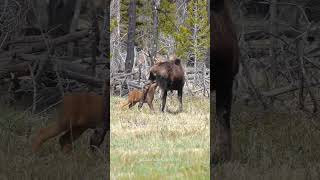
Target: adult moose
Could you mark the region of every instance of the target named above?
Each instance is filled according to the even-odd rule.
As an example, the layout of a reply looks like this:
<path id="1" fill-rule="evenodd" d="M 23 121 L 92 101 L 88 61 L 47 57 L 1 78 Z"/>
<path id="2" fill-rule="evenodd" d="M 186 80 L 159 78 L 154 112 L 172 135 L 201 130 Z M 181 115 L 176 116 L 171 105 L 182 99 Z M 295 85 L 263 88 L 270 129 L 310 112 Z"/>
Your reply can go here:
<path id="1" fill-rule="evenodd" d="M 162 100 L 161 111 L 164 112 L 164 110 L 166 103 L 167 94 L 168 90 L 177 90 L 178 92 L 178 97 L 180 105 L 179 108 L 179 112 L 183 111 L 182 101 L 183 87 L 185 82 L 184 71 L 180 59 L 175 57 L 171 57 L 169 61 L 159 62 L 158 62 L 152 66 L 150 70 L 149 81 L 145 86 L 147 86 L 155 81 L 158 85 L 162 91 Z M 141 108 L 148 92 L 148 90 L 145 90 L 143 96 L 137 108 Z"/>
<path id="2" fill-rule="evenodd" d="M 232 90 L 234 77 L 238 71 L 238 65 L 239 49 L 235 29 L 232 23 L 230 12 L 229 0 L 212 0 L 210 6 L 210 21 L 211 27 L 210 55 L 213 62 L 211 65 L 214 71 L 213 80 L 214 81 L 212 90 L 216 90 L 216 107 L 215 130 L 210 132 L 212 138 L 215 131 L 215 139 L 211 145 L 214 149 L 211 159 L 211 164 L 217 164 L 217 163 L 230 160 L 231 156 L 232 142 L 231 136 L 230 118 L 232 99 Z"/>

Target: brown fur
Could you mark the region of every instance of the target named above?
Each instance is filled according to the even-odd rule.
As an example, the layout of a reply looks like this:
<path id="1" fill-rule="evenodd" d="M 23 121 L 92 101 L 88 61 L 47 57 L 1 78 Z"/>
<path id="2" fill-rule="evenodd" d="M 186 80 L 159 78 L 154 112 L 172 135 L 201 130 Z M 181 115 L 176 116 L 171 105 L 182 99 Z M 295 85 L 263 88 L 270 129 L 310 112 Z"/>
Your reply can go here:
<path id="1" fill-rule="evenodd" d="M 215 67 L 210 68 L 214 70 L 213 83 L 210 83 L 213 85 L 212 90 L 216 90 L 216 118 L 211 118 L 215 120 L 215 130 L 210 131 L 215 133 L 215 137 L 214 144 L 210 144 L 214 147 L 213 155 L 211 157 L 211 163 L 214 164 L 225 161 L 230 160 L 231 156 L 231 133 L 230 118 L 232 98 L 232 90 L 234 77 L 238 71 L 238 63 L 239 50 L 237 38 L 235 30 L 233 26 L 229 10 L 230 8 L 227 0 L 212 0 L 210 6 L 210 13 L 211 35 L 212 39 L 210 40 L 211 44 L 210 54 L 212 61 L 211 65 Z M 210 135 L 213 139 L 213 134 Z"/>
<path id="2" fill-rule="evenodd" d="M 163 62 L 158 62 L 151 67 L 150 71 L 149 82 L 145 85 L 147 86 L 151 83 L 156 82 L 162 90 L 162 103 L 161 110 L 163 113 L 165 106 L 166 102 L 167 92 L 169 90 L 177 90 L 178 92 L 178 97 L 180 104 L 179 110 L 180 112 L 183 110 L 182 103 L 182 97 L 184 82 L 184 72 L 183 68 L 181 64 L 181 60 L 177 58 L 174 59 L 169 61 Z M 143 93 L 145 97 L 145 94 L 149 91 L 147 91 Z M 143 103 L 144 99 L 142 99 Z"/>
<path id="3" fill-rule="evenodd" d="M 126 105 L 129 105 L 129 108 L 133 107 L 136 103 L 140 102 L 143 97 L 144 93 L 142 92 L 145 91 L 149 91 L 146 93 L 146 97 L 143 103 L 147 103 L 149 107 L 152 111 L 154 111 L 153 104 L 152 104 L 154 97 L 155 91 L 157 87 L 157 84 L 155 83 L 152 84 L 147 86 L 145 86 L 143 91 L 137 89 L 130 91 L 128 95 L 128 101 L 124 104 L 122 106 L 123 109 Z M 141 106 L 139 105 L 139 108 L 143 107 Z"/>
<path id="4" fill-rule="evenodd" d="M 60 112 L 58 117 L 55 122 L 49 126 L 45 128 L 41 128 L 36 135 L 33 140 L 32 145 L 32 152 L 37 152 L 42 144 L 49 139 L 54 137 L 58 135 L 63 132 L 65 133 L 59 139 L 61 149 L 65 152 L 70 152 L 72 149 L 72 142 L 79 138 L 83 132 L 90 128 L 95 128 L 103 126 L 103 109 L 104 105 L 103 100 L 103 96 L 92 93 L 74 93 L 70 94 L 67 94 L 63 97 L 62 104 L 60 108 Z"/>

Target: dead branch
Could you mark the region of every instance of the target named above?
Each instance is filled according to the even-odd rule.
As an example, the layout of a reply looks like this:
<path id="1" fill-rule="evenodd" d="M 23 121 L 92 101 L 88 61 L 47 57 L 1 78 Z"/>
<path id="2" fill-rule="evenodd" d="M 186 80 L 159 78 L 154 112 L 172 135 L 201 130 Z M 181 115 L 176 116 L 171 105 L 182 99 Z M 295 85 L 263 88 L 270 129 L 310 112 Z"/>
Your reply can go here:
<path id="1" fill-rule="evenodd" d="M 19 54 L 27 54 L 39 52 L 45 50 L 47 47 L 45 43 L 44 42 L 40 42 L 29 46 L 15 50 L 14 50 L 0 54 L 0 59 L 8 57 L 14 57 Z M 52 40 L 48 40 L 49 43 L 51 48 L 53 48 L 59 45 L 84 38 L 88 36 L 88 30 L 82 30 L 82 31 L 71 33 L 64 36 L 59 37 Z"/>

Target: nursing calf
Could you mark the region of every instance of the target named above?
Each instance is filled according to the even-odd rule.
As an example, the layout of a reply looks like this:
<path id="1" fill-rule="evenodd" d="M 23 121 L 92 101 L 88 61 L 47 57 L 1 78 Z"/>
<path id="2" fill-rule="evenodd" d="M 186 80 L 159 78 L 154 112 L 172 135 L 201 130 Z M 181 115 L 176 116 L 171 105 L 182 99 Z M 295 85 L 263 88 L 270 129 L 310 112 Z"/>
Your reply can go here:
<path id="1" fill-rule="evenodd" d="M 143 103 L 147 103 L 149 107 L 152 111 L 154 111 L 153 104 L 152 104 L 154 97 L 155 91 L 157 87 L 157 83 L 151 83 L 153 84 L 148 84 L 146 87 L 145 85 L 143 91 L 139 90 L 136 89 L 129 92 L 128 97 L 128 101 L 121 106 L 123 108 L 128 105 L 129 105 L 129 108 L 133 107 L 135 104 L 141 101 L 141 99 L 145 99 L 144 100 L 141 105 L 139 103 L 139 108 L 141 108 L 143 104 Z M 143 96 L 145 95 L 146 97 Z"/>

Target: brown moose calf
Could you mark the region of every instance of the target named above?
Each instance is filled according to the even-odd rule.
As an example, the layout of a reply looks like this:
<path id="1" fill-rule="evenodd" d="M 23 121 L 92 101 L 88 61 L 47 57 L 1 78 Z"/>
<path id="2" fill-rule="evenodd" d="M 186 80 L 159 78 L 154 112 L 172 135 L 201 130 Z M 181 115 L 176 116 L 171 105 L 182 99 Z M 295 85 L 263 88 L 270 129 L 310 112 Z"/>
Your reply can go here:
<path id="1" fill-rule="evenodd" d="M 122 106 L 123 109 L 126 105 L 129 105 L 129 108 L 133 107 L 136 103 L 140 102 L 142 98 L 144 98 L 144 100 L 142 104 L 140 105 L 139 103 L 139 108 L 141 108 L 143 104 L 143 103 L 147 103 L 149 107 L 152 111 L 154 111 L 153 104 L 152 104 L 154 97 L 155 91 L 157 87 L 157 83 L 153 83 L 143 87 L 145 88 L 143 90 L 143 91 L 136 89 L 129 92 L 128 97 L 128 101 L 124 104 Z M 144 97 L 142 96 L 146 96 Z"/>
<path id="2" fill-rule="evenodd" d="M 43 143 L 48 140 L 58 135 L 63 132 L 65 133 L 59 138 L 59 142 L 61 146 L 62 151 L 66 152 L 70 152 L 72 149 L 72 142 L 79 138 L 83 132 L 90 128 L 92 129 L 103 128 L 103 116 L 104 108 L 110 108 L 108 107 L 104 107 L 103 96 L 93 93 L 72 93 L 64 95 L 62 101 L 62 105 L 60 108 L 60 112 L 59 116 L 53 124 L 46 128 L 41 128 L 36 135 L 33 140 L 32 145 L 32 151 L 33 153 L 37 152 Z M 99 137 L 99 131 L 96 130 L 92 136 L 90 141 L 90 145 L 99 146 L 102 142 L 104 138 Z M 93 138 L 99 138 L 98 140 Z"/>

